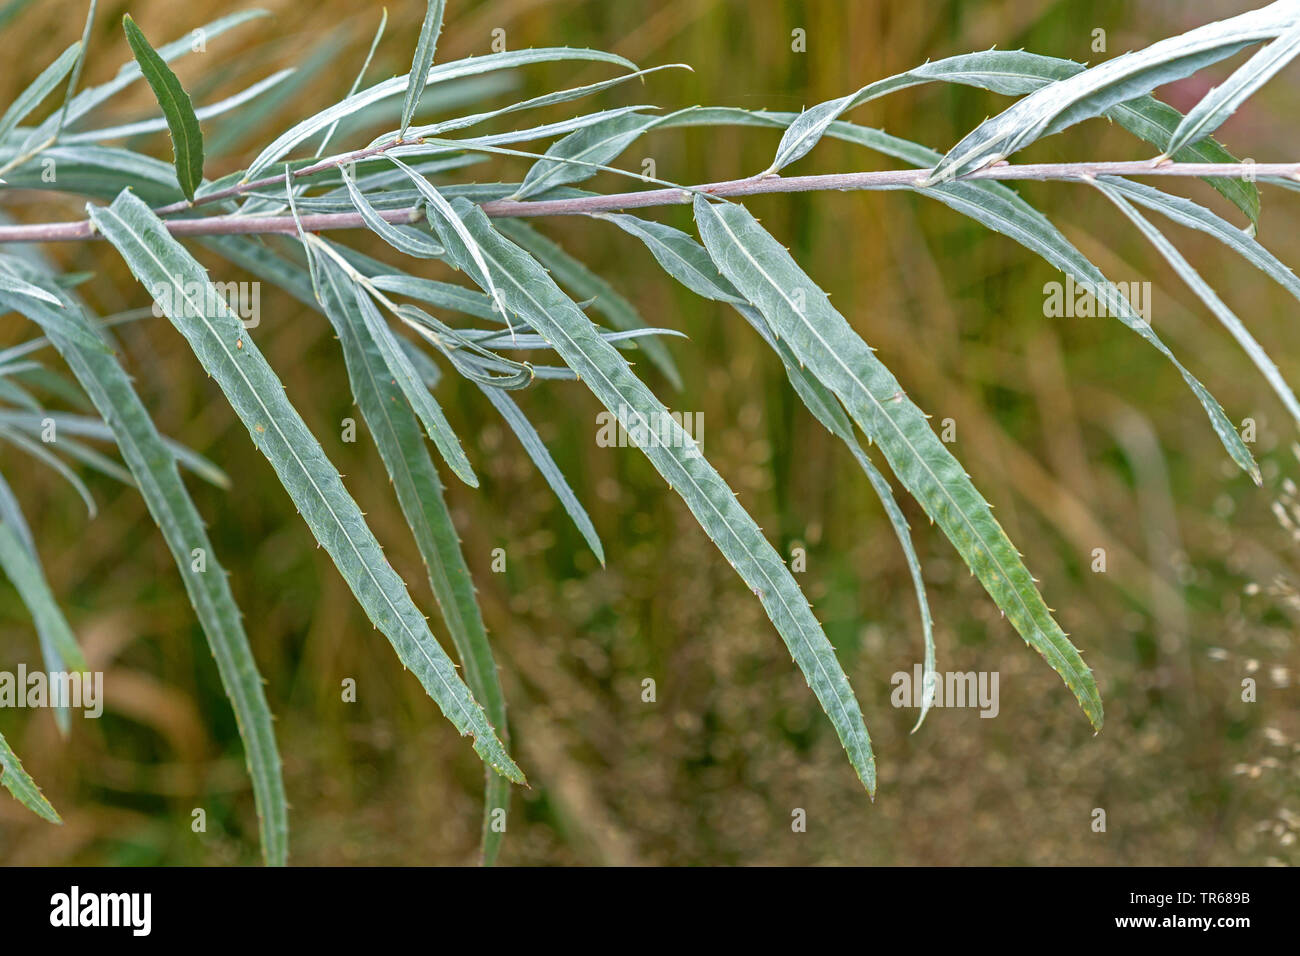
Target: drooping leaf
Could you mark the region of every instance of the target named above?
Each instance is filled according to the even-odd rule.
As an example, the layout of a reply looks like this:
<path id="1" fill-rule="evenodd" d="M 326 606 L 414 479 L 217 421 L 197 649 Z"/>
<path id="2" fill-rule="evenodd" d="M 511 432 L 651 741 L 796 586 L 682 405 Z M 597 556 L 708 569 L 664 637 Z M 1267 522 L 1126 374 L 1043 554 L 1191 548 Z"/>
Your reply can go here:
<path id="1" fill-rule="evenodd" d="M 154 50 L 141 30 L 127 13 L 123 18 L 123 25 L 128 42 L 146 80 L 153 91 L 166 119 L 173 145 L 174 159 L 178 182 L 187 199 L 193 201 L 195 193 L 203 178 L 203 143 L 201 130 L 190 97 L 161 56 Z"/>
<path id="2" fill-rule="evenodd" d="M 260 450 L 265 454 L 317 540 L 324 546 L 372 622 L 389 638 L 403 663 L 412 670 L 449 720 L 463 734 L 473 734 L 475 751 L 494 769 L 518 783 L 524 779 L 413 602 L 319 444 L 286 397 L 282 386 L 238 319 L 210 283 L 204 269 L 168 232 L 152 210 L 126 191 L 108 208 L 89 207 L 98 231 L 116 247 L 139 280 L 148 288 L 186 339 L 207 372 L 214 377 Z"/>
<path id="3" fill-rule="evenodd" d="M 66 308 L 57 310 L 34 303 L 21 311 L 40 325 L 73 372 L 112 432 L 145 502 L 175 560 L 183 582 L 217 664 L 219 675 L 235 712 L 255 796 L 264 859 L 271 865 L 284 865 L 288 850 L 287 806 L 270 711 L 266 703 L 263 686 L 227 577 L 211 544 L 202 519 L 179 476 L 172 448 L 159 434 L 127 375 L 98 329 L 68 299 Z M 195 551 L 204 556 L 204 572 L 195 571 Z M 20 303 L 0 296 L 0 304 L 19 309 Z"/>
<path id="4" fill-rule="evenodd" d="M 480 390 L 502 416 L 523 445 L 529 457 L 533 461 L 592 550 L 601 565 L 605 566 L 605 556 L 600 539 L 590 518 L 542 441 L 540 435 L 510 396 L 500 389 L 479 385 Z"/>
<path id="5" fill-rule="evenodd" d="M 509 742 L 504 696 L 470 576 L 445 500 L 437 471 L 420 436 L 419 424 L 388 374 L 384 361 L 355 305 L 348 276 L 326 258 L 322 262 L 322 302 L 314 304 L 327 314 L 342 344 L 353 395 L 372 434 L 429 575 L 430 583 L 465 671 L 465 680 L 505 742 Z M 482 835 L 482 861 L 489 866 L 495 861 L 504 833 L 502 816 L 508 814 L 510 788 L 507 780 L 487 769 Z"/>
<path id="6" fill-rule="evenodd" d="M 522 221 L 507 220 L 498 224 L 498 230 L 529 252 L 547 269 L 560 285 L 579 298 L 593 300 L 592 307 L 606 318 L 615 329 L 626 330 L 645 328 L 646 324 L 635 306 L 603 279 L 553 241 Z M 641 344 L 648 358 L 668 379 L 678 391 L 683 387 L 681 376 L 671 355 L 663 343 L 651 337 Z"/>
<path id="7" fill-rule="evenodd" d="M 61 659 L 75 671 L 87 671 L 86 660 L 75 637 L 50 589 L 39 563 L 23 542 L 19 533 L 6 522 L 0 522 L 0 569 L 13 585 L 31 614 L 38 633 L 56 649 Z"/>
<path id="8" fill-rule="evenodd" d="M 800 363 L 786 342 L 774 335 L 763 317 L 719 272 L 708 253 L 694 238 L 670 226 L 624 214 L 601 214 L 596 217 L 609 220 L 630 234 L 642 240 L 662 267 L 685 286 L 705 298 L 731 304 L 780 357 L 789 380 L 806 407 L 831 433 L 844 442 L 862 469 L 880 499 L 902 548 L 912 579 L 922 624 L 924 655 L 922 686 L 922 704 L 914 731 L 922 724 L 934 697 L 936 657 L 933 634 L 933 624 L 919 561 L 910 536 L 910 529 L 887 480 L 874 465 L 854 435 L 852 425 L 835 397 Z"/>
<path id="9" fill-rule="evenodd" d="M 875 791 L 875 767 L 869 739 L 856 699 L 832 648 L 788 568 L 684 429 L 632 371 L 617 350 L 599 337 L 593 325 L 530 255 L 497 233 L 481 210 L 461 198 L 454 204 L 491 270 L 491 283 L 451 229 L 439 223 L 443 243 L 481 288 L 494 283 L 508 308 L 525 316 L 533 327 L 553 344 L 558 354 L 630 434 L 647 433 L 641 450 L 683 499 L 709 536 L 760 600 L 832 722 L 861 781 L 870 793 Z M 666 440 L 653 440 L 648 434 L 667 431 Z"/>
<path id="10" fill-rule="evenodd" d="M 1160 231 L 1135 209 L 1122 194 L 1098 178 L 1092 184 L 1111 200 L 1124 214 L 1151 242 L 1171 266 L 1239 343 L 1272 388 L 1296 423 L 1300 426 L 1300 403 L 1273 361 L 1240 320 Z"/>
<path id="11" fill-rule="evenodd" d="M 775 336 L 787 342 L 799 361 L 840 398 L 852 418 L 882 450 L 896 476 L 935 520 L 1021 636 L 1046 659 L 1074 694 L 1094 727 L 1100 729 L 1104 714 L 1093 676 L 1051 615 L 1017 552 L 964 470 L 930 428 L 925 416 L 908 398 L 897 381 L 778 242 L 768 234 L 742 205 L 714 205 L 697 195 L 694 210 L 704 243 L 719 270 L 766 318 Z"/>

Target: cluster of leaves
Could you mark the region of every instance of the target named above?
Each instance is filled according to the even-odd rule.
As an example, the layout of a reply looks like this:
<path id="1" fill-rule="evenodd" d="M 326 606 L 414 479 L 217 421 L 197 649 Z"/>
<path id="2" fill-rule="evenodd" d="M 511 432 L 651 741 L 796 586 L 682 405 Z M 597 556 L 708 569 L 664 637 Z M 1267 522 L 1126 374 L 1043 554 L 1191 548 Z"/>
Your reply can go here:
<path id="1" fill-rule="evenodd" d="M 605 558 L 595 527 L 509 392 L 550 380 L 580 380 L 632 435 L 672 427 L 667 440 L 641 442 L 643 451 L 761 603 L 833 724 L 864 787 L 875 793 L 871 740 L 843 668 L 789 569 L 729 487 L 622 354 L 637 348 L 675 388 L 681 385 L 661 329 L 647 327 L 631 303 L 539 231 L 517 219 L 489 219 L 482 206 L 497 200 L 568 200 L 596 195 L 575 187 L 601 170 L 646 181 L 611 164 L 640 136 L 670 127 L 732 125 L 785 129 L 768 175 L 776 175 L 829 135 L 894 158 L 919 170 L 911 188 L 1024 245 L 1074 279 L 1100 285 L 1106 278 L 1048 219 L 1001 182 L 964 177 L 1077 122 L 1106 116 L 1176 161 L 1236 163 L 1210 133 L 1300 49 L 1300 2 L 1284 0 L 1091 67 L 1021 51 L 976 53 L 935 61 L 797 114 L 699 106 L 661 115 L 638 105 L 485 135 L 450 135 L 508 114 L 576 100 L 650 73 L 611 53 L 567 48 L 529 49 L 434 63 L 444 3 L 430 0 L 409 74 L 364 87 L 369 55 L 347 97 L 278 135 L 246 168 L 205 180 L 203 122 L 275 93 L 293 71 L 278 73 L 227 99 L 196 109 L 167 64 L 191 50 L 188 37 L 155 49 L 128 16 L 123 24 L 134 58 L 107 83 L 77 92 L 85 42 L 71 45 L 0 118 L 0 172 L 14 188 L 45 189 L 40 162 L 58 161 L 57 190 L 86 197 L 90 224 L 117 250 L 222 391 L 367 614 L 485 764 L 484 860 L 495 859 L 511 785 L 525 778 L 509 755 L 504 696 L 429 441 L 457 479 L 476 486 L 475 471 L 433 393 L 446 369 L 473 381 L 507 421 L 601 562 Z M 732 307 L 780 357 L 793 387 L 817 420 L 844 442 L 882 501 L 912 569 L 925 644 L 923 721 L 935 680 L 935 647 L 921 570 L 891 484 L 857 438 L 858 429 L 953 545 L 1019 634 L 1058 672 L 1097 730 L 1104 714 L 1093 675 L 1055 620 L 1011 541 L 966 473 L 898 382 L 812 279 L 742 205 L 654 179 L 692 194 L 698 238 L 650 219 L 609 210 L 591 216 L 640 240 L 662 268 L 691 291 Z M 0 305 L 34 321 L 42 336 L 0 353 L 0 438 L 57 470 L 94 504 L 75 471 L 34 435 L 53 420 L 63 454 L 137 486 L 175 559 L 240 723 L 268 863 L 287 860 L 287 809 L 271 718 L 238 608 L 176 465 L 223 485 L 226 479 L 213 465 L 160 435 L 120 361 L 108 329 L 152 314 L 149 308 L 98 319 L 76 295 L 79 277 L 57 275 L 37 252 L 27 248 L 0 253 Z M 189 251 L 168 231 L 167 218 L 199 210 L 238 220 L 289 216 L 296 230 L 265 238 L 215 226 L 199 242 L 322 313 L 337 335 L 354 397 L 390 476 L 462 665 L 459 671 L 432 633 L 332 465 L 239 318 Z M 1257 185 L 1244 176 L 1208 180 L 1252 222 L 1245 232 L 1199 204 L 1119 177 L 1083 177 L 1137 225 L 1245 348 L 1292 415 L 1300 421 L 1300 403 L 1247 329 L 1137 206 L 1213 236 L 1300 298 L 1300 281 L 1253 238 L 1260 207 Z M 947 153 L 839 119 L 846 111 L 890 92 L 929 82 L 960 83 L 1019 98 L 1011 107 L 980 124 Z M 611 79 L 425 125 L 415 124 L 431 91 L 454 81 L 556 60 L 599 61 L 626 71 Z M 79 669 L 85 661 L 45 582 L 34 541 L 8 484 L 0 476 L 0 565 L 30 607 L 48 669 Z M 401 255 L 452 264 L 471 285 L 433 281 L 375 260 L 303 228 L 305 216 L 349 212 Z M 1258 482 L 1256 463 L 1220 405 L 1122 297 L 1118 318 L 1171 361 L 1195 394 L 1230 457 Z M 1266 40 L 1270 41 L 1184 117 L 1149 91 Z M 117 127 L 83 128 L 94 109 L 141 77 L 152 87 L 163 115 Z M 462 183 L 451 175 L 487 155 L 522 157 L 532 162 L 519 183 Z M 398 126 L 348 152 L 326 154 L 339 125 L 381 121 L 385 103 L 403 97 Z M 0 737 L 0 781 L 24 804 L 51 821 L 58 817 Z M 174 165 L 107 143 L 166 128 L 172 137 Z M 28 387 L 34 385 L 99 415 L 49 412 Z M 30 357 L 52 344 L 78 384 Z M 65 101 L 41 123 L 23 123 L 61 85 Z M 225 16 L 202 29 L 211 40 L 258 13 Z M 114 442 L 122 464 L 78 438 Z M 510 352 L 553 354 L 555 364 L 518 360 Z M 541 155 L 513 147 L 538 140 L 550 143 Z M 192 569 L 196 548 L 206 555 L 206 570 Z M 313 156 L 289 159 L 316 139 Z"/>

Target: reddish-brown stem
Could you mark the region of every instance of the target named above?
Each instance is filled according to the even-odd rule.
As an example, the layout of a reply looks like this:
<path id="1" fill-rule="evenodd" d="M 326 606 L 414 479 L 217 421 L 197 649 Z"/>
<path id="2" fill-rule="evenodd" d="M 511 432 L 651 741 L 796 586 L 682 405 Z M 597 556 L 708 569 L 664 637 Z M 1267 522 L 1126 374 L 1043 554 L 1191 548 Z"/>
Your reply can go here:
<path id="1" fill-rule="evenodd" d="M 696 192 L 725 199 L 772 193 L 866 190 L 918 187 L 928 171 L 910 169 L 792 177 L 758 177 L 679 188 L 666 188 L 565 199 L 532 201 L 494 200 L 480 206 L 491 217 L 522 217 L 578 215 L 688 203 Z M 1133 177 L 1162 176 L 1237 178 L 1276 177 L 1300 180 L 1300 163 L 1264 163 L 1220 164 L 1157 162 L 1145 161 L 990 166 L 962 176 L 961 180 L 1077 181 L 1105 175 Z M 266 233 L 296 233 L 297 225 L 291 216 L 232 215 L 166 220 L 167 228 L 176 236 L 195 236 Z M 0 227 L 0 242 L 76 241 L 95 238 L 89 220 Z M 362 228 L 365 222 L 357 212 L 302 214 L 301 225 L 306 232 Z M 203 202 L 235 194 L 256 186 L 282 183 L 281 177 L 271 177 L 203 196 Z M 415 208 L 383 211 L 379 214 L 388 222 L 403 224 L 419 220 L 421 212 Z M 339 157 L 299 170 L 299 176 L 339 164 Z M 189 208 L 184 202 L 155 210 L 163 214 Z M 373 155 L 391 144 L 348 155 Z"/>

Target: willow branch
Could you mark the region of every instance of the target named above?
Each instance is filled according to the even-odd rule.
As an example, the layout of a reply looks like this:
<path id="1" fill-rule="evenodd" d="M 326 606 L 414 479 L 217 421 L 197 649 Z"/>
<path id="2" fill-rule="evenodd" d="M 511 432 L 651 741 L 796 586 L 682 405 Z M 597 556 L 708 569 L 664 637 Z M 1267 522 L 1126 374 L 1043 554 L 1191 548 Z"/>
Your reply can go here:
<path id="1" fill-rule="evenodd" d="M 704 184 L 555 200 L 517 201 L 504 199 L 481 203 L 482 210 L 490 217 L 523 217 L 585 215 L 630 209 L 685 204 L 697 193 L 720 198 L 736 198 L 774 193 L 918 188 L 929 170 L 909 169 L 791 177 L 767 176 Z M 1100 176 L 1145 177 L 1149 176 L 1220 177 L 1254 181 L 1258 177 L 1286 178 L 1300 182 L 1300 163 L 1259 163 L 1221 164 L 1148 161 L 1006 165 L 990 166 L 959 177 L 957 181 L 1085 181 Z M 201 236 L 243 234 L 296 234 L 298 226 L 292 216 L 231 215 L 170 219 L 164 224 L 175 236 Z M 0 242 L 47 242 L 96 239 L 89 220 L 0 227 Z M 301 215 L 302 230 L 309 232 L 364 228 L 362 217 L 354 212 Z M 403 225 L 419 221 L 423 211 L 414 207 L 379 212 L 387 222 Z M 184 203 L 157 210 L 167 213 L 185 208 Z"/>

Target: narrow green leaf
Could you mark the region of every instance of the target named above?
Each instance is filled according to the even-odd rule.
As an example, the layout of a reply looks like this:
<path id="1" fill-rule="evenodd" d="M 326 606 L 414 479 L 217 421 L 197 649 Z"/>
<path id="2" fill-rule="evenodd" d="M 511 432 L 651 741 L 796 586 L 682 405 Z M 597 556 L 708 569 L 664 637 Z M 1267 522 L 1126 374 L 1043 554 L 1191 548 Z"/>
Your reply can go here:
<path id="1" fill-rule="evenodd" d="M 27 296 L 56 305 L 60 304 L 58 298 L 38 286 L 27 282 L 12 274 L 0 266 L 0 292 L 8 292 Z"/>
<path id="2" fill-rule="evenodd" d="M 358 92 L 300 122 L 278 137 L 259 154 L 244 174 L 245 181 L 250 180 L 272 163 L 283 157 L 297 145 L 317 132 L 372 105 L 405 91 L 408 86 L 408 76 L 402 76 L 389 79 Z M 636 71 L 636 65 L 621 57 L 600 51 L 569 48 L 539 48 L 490 54 L 431 67 L 427 74 L 427 85 L 535 63 L 562 60 L 590 60 L 614 63 Z"/>
<path id="3" fill-rule="evenodd" d="M 32 779 L 26 772 L 4 737 L 0 733 L 0 782 L 17 800 L 34 813 L 51 823 L 61 824 L 62 820 Z"/>
<path id="4" fill-rule="evenodd" d="M 430 392 L 423 384 L 418 374 L 375 305 L 361 287 L 353 286 L 356 305 L 370 338 L 375 344 L 384 360 L 390 375 L 414 410 L 447 463 L 461 480 L 472 487 L 478 487 L 478 480 L 449 422 Z"/>
<path id="5" fill-rule="evenodd" d="M 1066 239 L 1050 221 L 1004 184 L 988 181 L 961 181 L 928 188 L 909 187 L 930 198 L 935 199 L 1012 239 L 1039 255 L 1055 267 L 1096 288 L 1116 289 L 1102 273 Z M 1261 481 L 1259 469 L 1243 440 L 1215 398 L 1177 359 L 1123 295 L 1113 296 L 1111 302 L 1118 311 L 1118 319 L 1160 352 L 1178 371 L 1204 409 L 1219 440 L 1232 459 L 1259 485 Z M 844 124 L 838 136 L 922 167 L 933 165 L 940 154 L 923 146 L 874 130 Z"/>
<path id="6" fill-rule="evenodd" d="M 125 191 L 110 208 L 88 208 L 98 231 L 118 249 L 137 278 L 155 296 L 248 429 L 255 445 L 266 455 L 318 541 L 323 545 L 373 623 L 389 638 L 403 663 L 411 669 L 460 733 L 473 735 L 475 751 L 500 773 L 519 783 L 524 779 L 409 596 L 404 583 L 388 563 L 379 544 L 318 443 L 284 394 L 284 389 L 242 325 L 207 279 L 206 271 L 169 233 L 154 213 L 136 197 Z"/>
<path id="7" fill-rule="evenodd" d="M 533 165 L 511 198 L 521 201 L 556 186 L 582 181 L 591 177 L 596 171 L 592 164 L 603 165 L 622 153 L 624 149 L 644 132 L 663 121 L 664 117 L 632 113 L 627 113 L 575 131 L 556 143 L 546 151 L 545 157 Z"/>
<path id="8" fill-rule="evenodd" d="M 870 793 L 875 790 L 875 767 L 869 738 L 858 704 L 832 648 L 788 568 L 686 431 L 668 415 L 667 409 L 633 373 L 616 348 L 601 339 L 592 323 L 529 254 L 497 233 L 481 210 L 462 198 L 454 205 L 488 264 L 492 276 L 479 275 L 477 262 L 450 228 L 439 222 L 441 238 L 460 266 L 482 287 L 495 285 L 509 309 L 525 316 L 533 327 L 553 344 L 558 354 L 630 434 L 668 431 L 666 439 L 643 441 L 642 451 L 684 500 L 701 525 L 763 605 L 832 722 L 861 781 Z"/>
<path id="9" fill-rule="evenodd" d="M 468 568 L 460 548 L 459 538 L 446 505 L 439 476 L 420 435 L 419 424 L 394 383 L 389 379 L 383 357 L 369 335 L 352 299 L 347 275 L 328 259 L 322 260 L 322 302 L 313 304 L 325 312 L 340 339 L 354 397 L 371 432 L 426 567 L 430 583 L 463 666 L 466 681 L 504 741 L 508 742 L 505 700 Z M 486 773 L 481 859 L 489 866 L 495 861 L 504 833 L 499 816 L 509 813 L 510 789 L 508 781 L 489 769 Z"/>
<path id="10" fill-rule="evenodd" d="M 670 226 L 624 214 L 599 214 L 596 218 L 607 219 L 642 241 L 665 270 L 688 288 L 705 298 L 731 304 L 779 356 L 794 389 L 814 417 L 845 444 L 864 471 L 881 501 L 901 546 L 910 571 L 922 624 L 924 651 L 922 706 L 914 730 L 920 727 L 933 701 L 936 679 L 933 625 L 920 564 L 911 539 L 909 526 L 893 495 L 892 488 L 861 447 L 841 406 L 822 384 L 803 367 L 785 342 L 774 335 L 763 317 L 718 271 L 707 251 L 689 235 Z"/>
<path id="11" fill-rule="evenodd" d="M 1160 41 L 1144 49 L 1120 56 L 1036 91 L 979 125 L 948 152 L 925 180 L 926 185 L 947 181 L 1016 153 L 1035 140 L 1102 113 L 1113 106 L 1194 73 L 1253 44 L 1276 37 L 1294 26 L 1296 10 L 1293 0 L 1279 0 L 1270 5 Z"/>
<path id="12" fill-rule="evenodd" d="M 554 492 L 602 566 L 605 566 L 605 556 L 600 539 L 590 518 L 542 441 L 539 434 L 511 397 L 499 388 L 486 387 L 480 384 L 479 388 L 502 416 L 519 439 L 525 450 Z"/>
<path id="13" fill-rule="evenodd" d="M 70 468 L 42 442 L 35 441 L 19 431 L 0 424 L 0 437 L 20 448 L 55 471 L 73 487 L 81 498 L 87 509 L 88 517 L 93 519 L 98 513 L 94 499 L 89 490 L 79 476 Z"/>
<path id="14" fill-rule="evenodd" d="M 32 616 L 38 633 L 56 649 L 61 658 L 75 671 L 88 671 L 85 658 L 70 627 L 51 591 L 39 563 L 22 541 L 19 533 L 7 523 L 0 521 L 0 568 L 16 589 Z"/>
<path id="15" fill-rule="evenodd" d="M 487 292 L 501 309 L 501 314 L 508 324 L 508 315 L 493 284 L 492 278 L 473 238 L 450 203 L 433 184 L 401 161 L 390 154 L 387 158 L 399 169 L 405 172 L 428 203 L 429 208 L 433 211 L 437 227 L 441 233 L 444 224 L 452 230 L 473 258 L 482 275 L 487 277 Z"/>
<path id="16" fill-rule="evenodd" d="M 1101 180 L 1094 180 L 1092 184 L 1117 206 L 1139 229 L 1242 347 L 1277 395 L 1295 422 L 1300 427 L 1300 403 L 1272 360 L 1243 324 L 1171 243 L 1115 189 Z"/>
<path id="17" fill-rule="evenodd" d="M 0 118 L 0 142 L 4 141 L 23 119 L 52 92 L 73 67 L 77 61 L 82 49 L 80 42 L 75 42 L 69 47 L 34 80 L 28 87 L 24 89 Z"/>
<path id="18" fill-rule="evenodd" d="M 354 95 L 359 88 L 370 66 L 371 62 L 386 28 L 388 16 L 386 6 L 382 11 L 380 22 L 372 39 L 369 49 L 361 67 L 349 89 L 348 96 Z M 326 131 L 315 152 L 315 156 L 319 158 L 324 152 L 338 128 L 340 121 L 335 121 Z"/>
<path id="19" fill-rule="evenodd" d="M 1177 223 L 1202 232 L 1214 238 L 1242 256 L 1249 263 L 1276 281 L 1300 301 L 1300 281 L 1292 270 L 1283 263 L 1256 239 L 1199 204 L 1146 185 L 1115 177 L 1106 176 L 1098 179 L 1129 199 L 1158 212 Z"/>
<path id="20" fill-rule="evenodd" d="M 414 230 L 402 230 L 383 219 L 359 189 L 345 169 L 341 169 L 340 173 L 355 208 L 361 215 L 369 228 L 395 249 L 411 257 L 436 259 L 442 256 L 445 251 L 442 247 L 424 234 Z"/>
<path id="21" fill-rule="evenodd" d="M 178 182 L 187 199 L 193 201 L 195 193 L 203 178 L 203 144 L 201 130 L 190 98 L 166 63 L 150 45 L 144 34 L 128 14 L 123 16 L 123 26 L 130 47 L 165 116 L 172 141 Z"/>
<path id="22" fill-rule="evenodd" d="M 1101 729 L 1102 707 L 1091 672 L 1052 617 L 1016 550 L 961 466 L 928 426 L 926 416 L 911 402 L 893 376 L 830 303 L 828 298 L 742 205 L 715 206 L 697 196 L 694 210 L 704 243 L 723 275 L 765 316 L 775 336 L 787 342 L 799 361 L 839 397 L 854 420 L 881 449 L 895 474 L 934 519 L 1026 642 L 1039 651 L 1072 691 L 1095 728 Z"/>
<path id="23" fill-rule="evenodd" d="M 471 126 L 511 113 L 564 103 L 591 95 L 636 79 L 642 79 L 651 74 L 668 69 L 691 69 L 685 64 L 666 64 L 625 74 L 599 82 L 540 95 L 529 99 L 492 110 L 455 118 L 408 130 L 407 139 L 413 139 L 437 136 Z M 394 134 L 387 134 L 374 140 L 370 145 L 377 146 L 394 139 Z M 601 113 L 592 113 L 589 118 L 600 118 Z M 511 135 L 517 135 L 522 131 L 511 131 Z M 586 119 L 574 116 L 573 120 Z"/>
<path id="24" fill-rule="evenodd" d="M 268 864 L 282 865 L 287 861 L 288 841 L 287 806 L 272 721 L 259 673 L 224 569 L 219 564 L 203 521 L 179 476 L 172 445 L 163 439 L 101 332 L 69 299 L 61 311 L 34 303 L 24 308 L 19 300 L 7 300 L 0 294 L 0 304 L 20 309 L 40 326 L 60 352 L 110 429 L 150 512 L 174 558 L 217 665 L 219 675 L 236 716 L 255 796 L 263 855 Z M 194 571 L 195 550 L 204 555 L 206 571 Z"/>
<path id="25" fill-rule="evenodd" d="M 1197 142 L 1217 129 L 1239 106 L 1293 59 L 1300 51 L 1300 20 L 1255 54 L 1222 84 L 1210 91 L 1190 110 L 1171 137 L 1166 153 L 1172 155 L 1185 146 Z"/>
<path id="26" fill-rule="evenodd" d="M 549 238 L 520 220 L 503 220 L 497 227 L 500 232 L 531 253 L 551 274 L 562 287 L 567 288 L 576 298 L 592 300 L 593 308 L 607 319 L 618 330 L 644 329 L 646 324 L 635 306 L 603 279 Z M 666 346 L 652 337 L 640 344 L 649 359 L 666 377 L 679 392 L 683 386 L 681 376 Z"/>
<path id="27" fill-rule="evenodd" d="M 445 4 L 444 0 L 428 0 L 426 11 L 413 59 L 402 112 L 401 127 L 398 138 L 404 138 L 418 105 L 428 79 L 428 72 L 433 62 L 437 41 L 441 31 Z"/>

